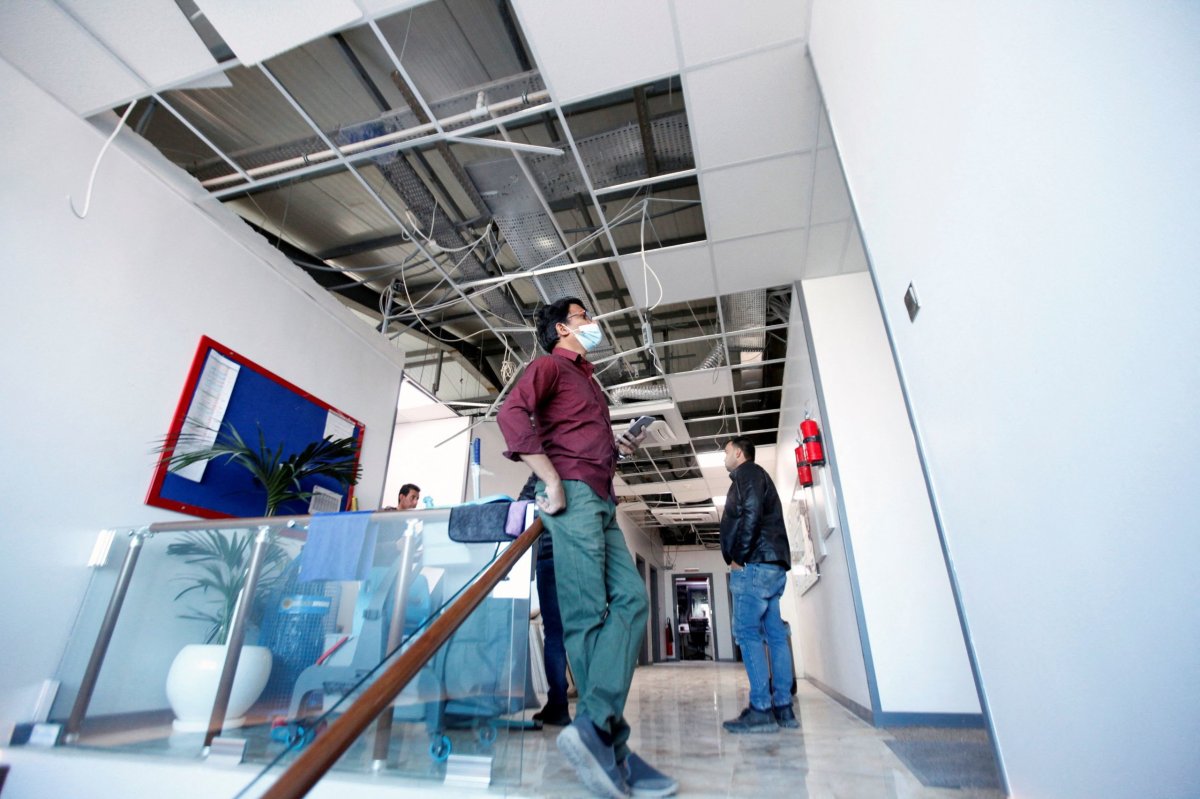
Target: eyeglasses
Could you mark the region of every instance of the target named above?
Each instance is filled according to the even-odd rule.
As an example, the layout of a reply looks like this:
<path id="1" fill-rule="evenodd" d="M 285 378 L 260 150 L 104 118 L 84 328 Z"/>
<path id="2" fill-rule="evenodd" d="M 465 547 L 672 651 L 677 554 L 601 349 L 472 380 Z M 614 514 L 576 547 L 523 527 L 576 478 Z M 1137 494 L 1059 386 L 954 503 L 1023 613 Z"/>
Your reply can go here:
<path id="1" fill-rule="evenodd" d="M 584 321 L 588 322 L 592 321 L 590 315 L 586 312 L 579 312 L 581 313 L 568 314 L 565 319 L 570 319 L 573 317 L 581 317 Z"/>

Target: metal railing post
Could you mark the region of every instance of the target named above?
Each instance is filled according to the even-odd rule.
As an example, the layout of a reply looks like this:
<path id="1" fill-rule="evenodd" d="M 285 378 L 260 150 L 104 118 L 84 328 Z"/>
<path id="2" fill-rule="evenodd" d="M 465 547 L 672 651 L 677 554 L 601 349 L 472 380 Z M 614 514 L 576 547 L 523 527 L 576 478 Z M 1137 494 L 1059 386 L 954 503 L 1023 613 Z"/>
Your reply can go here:
<path id="1" fill-rule="evenodd" d="M 144 541 L 153 535 L 144 528 L 131 534 L 131 541 L 123 563 L 91 655 L 83 676 L 78 693 L 66 726 L 64 740 L 68 743 L 76 742 L 98 679 L 99 673 L 104 660 Z"/>
<path id="2" fill-rule="evenodd" d="M 400 541 L 401 557 L 386 649 L 389 654 L 394 652 L 402 641 L 409 594 L 415 569 L 423 525 L 418 519 L 410 519 Z M 378 718 L 376 724 L 372 766 L 376 771 L 386 766 L 393 720 L 393 709 L 389 706 Z"/>
<path id="3" fill-rule="evenodd" d="M 246 579 L 237 603 L 226 643 L 226 654 L 204 743 L 206 750 L 211 744 L 213 739 L 221 733 L 244 640 L 246 621 L 250 614 L 259 578 L 271 536 L 271 525 L 264 524 L 258 528 Z"/>

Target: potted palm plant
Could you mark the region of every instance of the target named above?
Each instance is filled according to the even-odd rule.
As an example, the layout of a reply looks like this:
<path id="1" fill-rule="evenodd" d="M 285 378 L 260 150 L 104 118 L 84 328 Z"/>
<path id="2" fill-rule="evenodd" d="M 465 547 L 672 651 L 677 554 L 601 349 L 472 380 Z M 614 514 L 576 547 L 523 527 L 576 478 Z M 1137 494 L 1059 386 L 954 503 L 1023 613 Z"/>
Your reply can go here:
<path id="1" fill-rule="evenodd" d="M 254 537 L 249 530 L 227 534 L 208 530 L 186 533 L 182 540 L 168 545 L 167 554 L 184 558 L 191 569 L 178 579 L 186 583 L 174 599 L 193 603 L 180 617 L 207 623 L 204 644 L 187 644 L 176 657 L 167 676 L 167 695 L 176 716 L 175 729 L 186 732 L 207 730 L 225 654 L 226 639 L 247 578 Z M 344 487 L 358 482 L 359 470 L 354 439 L 324 439 L 285 457 L 282 444 L 269 447 L 260 428 L 256 447 L 249 446 L 237 430 L 227 424 L 212 443 L 199 446 L 185 435 L 171 438 L 158 449 L 172 472 L 196 462 L 224 458 L 247 469 L 263 492 L 264 516 L 273 516 L 286 503 L 312 495 L 301 486 L 304 479 L 320 475 L 330 477 Z M 223 727 L 236 729 L 265 686 L 270 675 L 272 656 L 268 647 L 243 646 Z M 275 595 L 288 578 L 291 556 L 274 537 L 265 549 L 263 564 L 249 610 L 252 625 L 261 621 L 267 597 Z"/>

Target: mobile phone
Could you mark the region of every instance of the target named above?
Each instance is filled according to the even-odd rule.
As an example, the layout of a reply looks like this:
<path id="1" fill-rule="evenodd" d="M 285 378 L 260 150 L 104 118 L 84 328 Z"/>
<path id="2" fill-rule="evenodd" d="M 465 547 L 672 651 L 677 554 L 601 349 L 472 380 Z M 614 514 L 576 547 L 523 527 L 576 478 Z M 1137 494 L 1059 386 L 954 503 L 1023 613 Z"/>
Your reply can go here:
<path id="1" fill-rule="evenodd" d="M 627 436 L 633 438 L 637 436 L 657 419 L 652 416 L 640 416 L 632 423 L 627 431 Z"/>

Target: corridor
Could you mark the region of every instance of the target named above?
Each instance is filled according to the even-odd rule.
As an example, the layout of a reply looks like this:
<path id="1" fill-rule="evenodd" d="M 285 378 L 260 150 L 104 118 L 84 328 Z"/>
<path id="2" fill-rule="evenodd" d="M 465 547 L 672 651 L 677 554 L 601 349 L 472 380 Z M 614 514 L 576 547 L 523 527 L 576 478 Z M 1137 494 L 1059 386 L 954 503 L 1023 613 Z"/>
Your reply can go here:
<path id="1" fill-rule="evenodd" d="M 637 669 L 626 712 L 633 729 L 630 746 L 645 758 L 680 781 L 680 797 L 788 797 L 792 799 L 1003 799 L 999 789 L 975 788 L 956 789 L 928 787 L 896 755 L 886 742 L 920 736 L 920 731 L 874 729 L 805 680 L 799 683 L 796 710 L 802 728 L 766 735 L 730 735 L 722 730 L 720 721 L 735 717 L 746 704 L 748 690 L 742 665 L 735 663 L 692 662 L 649 665 Z M 525 735 L 522 794 L 543 797 L 583 797 L 588 795 L 554 747 L 555 727 Z M 978 755 L 987 744 L 982 730 L 950 731 L 930 731 L 910 749 L 950 757 L 940 760 L 938 773 L 952 781 L 959 764 L 952 762 L 955 749 Z"/>

